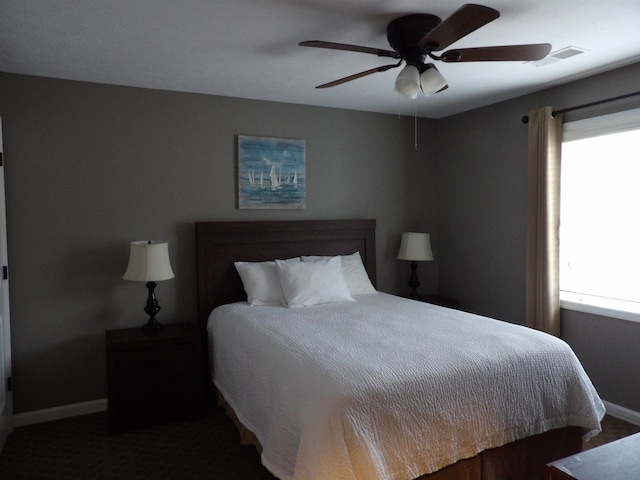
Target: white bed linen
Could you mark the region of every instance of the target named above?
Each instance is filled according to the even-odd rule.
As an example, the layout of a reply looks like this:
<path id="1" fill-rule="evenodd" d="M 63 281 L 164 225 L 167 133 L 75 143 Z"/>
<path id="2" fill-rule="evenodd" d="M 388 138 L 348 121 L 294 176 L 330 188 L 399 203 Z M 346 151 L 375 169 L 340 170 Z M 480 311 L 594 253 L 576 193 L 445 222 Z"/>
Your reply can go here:
<path id="1" fill-rule="evenodd" d="M 586 428 L 588 437 L 598 432 L 605 409 L 592 384 L 569 346 L 558 338 L 525 327 L 381 293 L 355 297 L 358 301 L 295 309 L 278 306 L 251 307 L 245 302 L 221 306 L 212 312 L 208 325 L 214 382 L 241 421 L 257 437 L 262 446 L 262 463 L 275 475 L 284 480 L 371 479 L 410 480 L 490 448 L 552 429 L 572 425 Z"/>

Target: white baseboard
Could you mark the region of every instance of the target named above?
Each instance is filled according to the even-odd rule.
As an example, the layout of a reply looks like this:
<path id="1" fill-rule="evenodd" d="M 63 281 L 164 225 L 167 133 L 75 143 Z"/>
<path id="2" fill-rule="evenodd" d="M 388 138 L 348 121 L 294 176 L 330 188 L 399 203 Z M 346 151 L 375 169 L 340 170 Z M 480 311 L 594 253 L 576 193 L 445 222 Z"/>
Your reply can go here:
<path id="1" fill-rule="evenodd" d="M 14 414 L 12 419 L 13 427 L 18 427 L 76 416 L 100 412 L 107 410 L 107 398 L 96 400 L 32 411 L 18 414 Z"/>
<path id="2" fill-rule="evenodd" d="M 612 416 L 636 425 L 640 425 L 640 413 L 612 403 L 605 400 L 603 400 L 606 409 L 606 413 Z"/>

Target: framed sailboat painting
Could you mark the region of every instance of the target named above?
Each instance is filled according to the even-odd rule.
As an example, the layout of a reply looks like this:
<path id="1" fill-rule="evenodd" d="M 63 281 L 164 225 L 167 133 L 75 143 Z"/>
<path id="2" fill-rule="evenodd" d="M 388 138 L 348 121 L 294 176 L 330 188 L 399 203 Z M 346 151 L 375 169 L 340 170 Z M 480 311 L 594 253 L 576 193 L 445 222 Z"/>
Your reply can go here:
<path id="1" fill-rule="evenodd" d="M 306 209 L 306 149 L 304 140 L 238 135 L 238 208 L 243 209 Z"/>

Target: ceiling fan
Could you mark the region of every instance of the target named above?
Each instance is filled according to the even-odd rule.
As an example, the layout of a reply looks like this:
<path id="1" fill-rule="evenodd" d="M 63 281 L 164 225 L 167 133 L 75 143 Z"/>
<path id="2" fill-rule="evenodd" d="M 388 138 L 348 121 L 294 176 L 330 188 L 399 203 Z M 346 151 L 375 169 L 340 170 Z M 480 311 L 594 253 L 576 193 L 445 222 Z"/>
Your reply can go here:
<path id="1" fill-rule="evenodd" d="M 301 46 L 314 47 L 357 52 L 398 59 L 397 63 L 381 66 L 345 77 L 316 87 L 321 88 L 332 87 L 376 73 L 399 67 L 403 62 L 407 64 L 397 77 L 394 90 L 401 95 L 415 98 L 420 89 L 426 95 L 437 93 L 448 88 L 447 82 L 437 69 L 433 63 L 425 63 L 427 58 L 448 63 L 488 61 L 534 61 L 544 58 L 551 50 L 551 44 L 530 44 L 454 49 L 448 50 L 439 55 L 433 52 L 439 52 L 470 33 L 498 18 L 501 14 L 496 10 L 485 6 L 473 4 L 465 4 L 443 21 L 439 17 L 429 14 L 413 14 L 400 17 L 390 22 L 387 27 L 387 38 L 393 50 L 388 50 L 355 45 L 314 40 L 299 42 Z"/>

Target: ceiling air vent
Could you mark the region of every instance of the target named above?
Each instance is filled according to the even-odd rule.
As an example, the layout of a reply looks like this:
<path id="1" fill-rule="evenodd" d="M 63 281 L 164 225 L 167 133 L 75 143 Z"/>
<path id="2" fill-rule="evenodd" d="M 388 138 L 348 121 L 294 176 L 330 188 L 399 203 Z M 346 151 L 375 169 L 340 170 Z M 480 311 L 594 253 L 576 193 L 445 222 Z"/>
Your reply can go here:
<path id="1" fill-rule="evenodd" d="M 551 53 L 546 57 L 538 61 L 534 62 L 528 62 L 537 67 L 545 66 L 556 62 L 570 58 L 583 53 L 588 50 L 582 48 L 571 46 L 569 46 Z"/>

